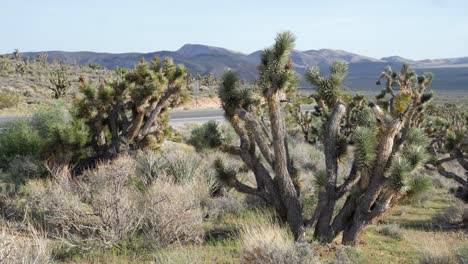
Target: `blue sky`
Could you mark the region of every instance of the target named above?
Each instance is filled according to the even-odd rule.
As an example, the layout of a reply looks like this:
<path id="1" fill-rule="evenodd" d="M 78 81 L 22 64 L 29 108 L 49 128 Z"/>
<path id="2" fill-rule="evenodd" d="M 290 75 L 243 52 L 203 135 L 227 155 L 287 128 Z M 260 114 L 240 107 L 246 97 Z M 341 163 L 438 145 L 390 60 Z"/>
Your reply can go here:
<path id="1" fill-rule="evenodd" d="M 464 0 L 325 0 L 321 1 L 309 0 L 236 0 L 175 0 L 169 1 L 147 0 L 0 0 L 0 53 L 10 52 L 17 47 L 22 51 L 61 50 L 71 51 L 128 52 L 147 52 L 159 50 L 176 50 L 186 43 L 193 43 L 219 46 L 246 53 L 263 48 L 271 44 L 276 32 L 283 30 L 292 30 L 298 37 L 296 48 L 301 50 L 327 48 L 344 50 L 374 57 L 397 55 L 413 59 L 438 58 L 468 56 L 468 1 Z"/>

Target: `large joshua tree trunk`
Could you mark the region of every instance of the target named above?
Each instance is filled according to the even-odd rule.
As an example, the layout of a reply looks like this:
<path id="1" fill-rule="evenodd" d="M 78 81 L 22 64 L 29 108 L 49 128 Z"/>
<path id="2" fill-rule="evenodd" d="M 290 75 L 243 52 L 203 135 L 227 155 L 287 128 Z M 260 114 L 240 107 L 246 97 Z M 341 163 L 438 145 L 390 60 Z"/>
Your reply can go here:
<path id="1" fill-rule="evenodd" d="M 288 161 L 287 152 L 285 144 L 286 134 L 284 128 L 284 121 L 281 112 L 278 94 L 276 93 L 267 96 L 267 101 L 269 109 L 269 114 L 271 125 L 271 130 L 273 139 L 274 155 L 274 160 L 275 182 L 277 185 L 280 192 L 281 199 L 286 207 L 287 213 L 287 220 L 296 239 L 299 239 L 303 232 L 302 210 L 294 184 L 288 170 Z"/>
<path id="2" fill-rule="evenodd" d="M 330 117 L 326 128 L 324 144 L 325 151 L 326 173 L 327 179 L 325 185 L 325 191 L 320 192 L 319 197 L 319 204 L 321 208 L 319 213 L 314 236 L 318 239 L 325 241 L 332 239 L 332 232 L 330 224 L 332 219 L 337 198 L 336 187 L 337 181 L 338 165 L 336 149 L 336 138 L 339 132 L 341 119 L 345 113 L 345 107 L 342 103 L 338 103 Z"/>
<path id="3" fill-rule="evenodd" d="M 383 135 L 379 144 L 377 152 L 377 158 L 375 162 L 375 166 L 372 172 L 370 184 L 362 196 L 358 198 L 353 216 L 349 223 L 345 223 L 346 228 L 343 231 L 343 243 L 348 244 L 356 244 L 359 236 L 363 228 L 372 220 L 386 211 L 393 196 L 394 191 L 386 189 L 385 183 L 386 179 L 384 173 L 393 150 L 394 141 L 397 134 L 401 129 L 402 121 L 398 120 L 390 125 L 383 128 L 381 132 Z"/>

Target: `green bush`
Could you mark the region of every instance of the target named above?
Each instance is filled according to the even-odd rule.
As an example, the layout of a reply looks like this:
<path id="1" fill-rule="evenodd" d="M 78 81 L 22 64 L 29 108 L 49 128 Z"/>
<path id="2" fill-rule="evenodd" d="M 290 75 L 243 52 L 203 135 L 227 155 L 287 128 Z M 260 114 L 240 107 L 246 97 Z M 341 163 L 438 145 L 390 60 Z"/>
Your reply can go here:
<path id="1" fill-rule="evenodd" d="M 223 137 L 220 130 L 217 121 L 208 121 L 201 126 L 196 128 L 192 130 L 191 135 L 189 142 L 191 144 L 198 150 L 203 150 L 216 148 L 222 145 L 223 141 Z"/>
<path id="2" fill-rule="evenodd" d="M 23 121 L 15 122 L 10 124 L 4 129 L 0 131 L 0 169 L 3 169 L 19 182 L 27 178 L 43 175 L 44 170 L 43 161 L 46 160 L 53 163 L 53 165 L 67 165 L 71 162 L 76 162 L 87 154 L 85 146 L 88 141 L 88 133 L 87 128 L 81 120 L 70 120 L 72 119 L 68 111 L 60 104 L 42 109 L 34 115 L 31 122 Z"/>
<path id="3" fill-rule="evenodd" d="M 461 247 L 456 250 L 456 254 L 458 261 L 458 262 L 463 264 L 468 263 L 468 243 L 463 244 Z"/>
<path id="4" fill-rule="evenodd" d="M 18 122 L 14 122 L 4 129 L 0 131 L 0 168 L 7 169 L 9 164 L 11 160 L 17 156 L 29 156 L 33 158 L 39 158 L 40 151 L 43 145 L 43 141 L 40 137 L 38 132 L 31 127 L 26 121 L 20 121 Z"/>
<path id="5" fill-rule="evenodd" d="M 21 104 L 22 98 L 19 94 L 18 94 L 14 92 L 0 92 L 0 109 L 15 107 L 17 107 L 20 102 Z"/>
<path id="6" fill-rule="evenodd" d="M 43 157 L 57 164 L 66 165 L 70 163 L 77 162 L 80 158 L 84 158 L 88 154 L 86 146 L 89 137 L 88 128 L 82 120 L 78 119 L 65 124 L 60 124 L 60 123 L 52 125 L 46 139 L 48 139 L 43 152 L 42 151 Z"/>
<path id="7" fill-rule="evenodd" d="M 58 103 L 54 103 L 53 105 L 45 107 L 40 108 L 32 117 L 31 124 L 34 129 L 38 131 L 39 135 L 43 138 L 47 138 L 49 134 L 51 129 L 54 125 L 61 124 L 65 124 L 69 122 L 72 118 L 69 112 L 66 108 L 62 102 L 58 101 Z"/>
<path id="8" fill-rule="evenodd" d="M 386 224 L 379 226 L 378 231 L 380 233 L 386 236 L 391 237 L 397 239 L 402 239 L 403 237 L 403 233 L 399 225 L 394 223 L 392 224 Z"/>

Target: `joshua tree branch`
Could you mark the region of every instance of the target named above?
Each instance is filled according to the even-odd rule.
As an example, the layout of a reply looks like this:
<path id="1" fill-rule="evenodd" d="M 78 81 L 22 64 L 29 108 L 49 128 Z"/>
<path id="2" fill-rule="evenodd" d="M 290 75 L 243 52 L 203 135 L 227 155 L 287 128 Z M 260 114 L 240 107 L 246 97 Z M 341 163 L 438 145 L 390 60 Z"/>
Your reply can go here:
<path id="1" fill-rule="evenodd" d="M 348 176 L 343 184 L 338 187 L 337 188 L 337 197 L 340 198 L 346 193 L 350 191 L 353 186 L 359 181 L 360 177 L 360 175 L 358 171 L 358 165 L 357 167 L 356 163 L 353 163 L 349 176 Z"/>
<path id="2" fill-rule="evenodd" d="M 446 170 L 443 166 L 444 165 L 439 165 L 438 167 L 437 165 L 438 173 L 447 178 L 452 179 L 459 183 L 463 186 L 464 186 L 467 184 L 466 180 L 465 180 L 461 177 L 454 173 Z"/>

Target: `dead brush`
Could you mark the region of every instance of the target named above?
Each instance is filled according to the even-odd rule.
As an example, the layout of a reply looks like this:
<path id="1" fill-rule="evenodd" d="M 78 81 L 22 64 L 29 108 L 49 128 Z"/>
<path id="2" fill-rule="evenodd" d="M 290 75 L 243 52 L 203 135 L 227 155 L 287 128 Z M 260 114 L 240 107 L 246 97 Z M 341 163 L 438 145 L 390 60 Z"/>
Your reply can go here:
<path id="1" fill-rule="evenodd" d="M 52 260 L 51 249 L 46 233 L 36 229 L 31 225 L 28 224 L 24 230 L 18 232 L 11 224 L 3 223 L 0 226 L 0 263 L 9 264 L 23 263 L 38 264 L 43 264 L 48 263 Z"/>

